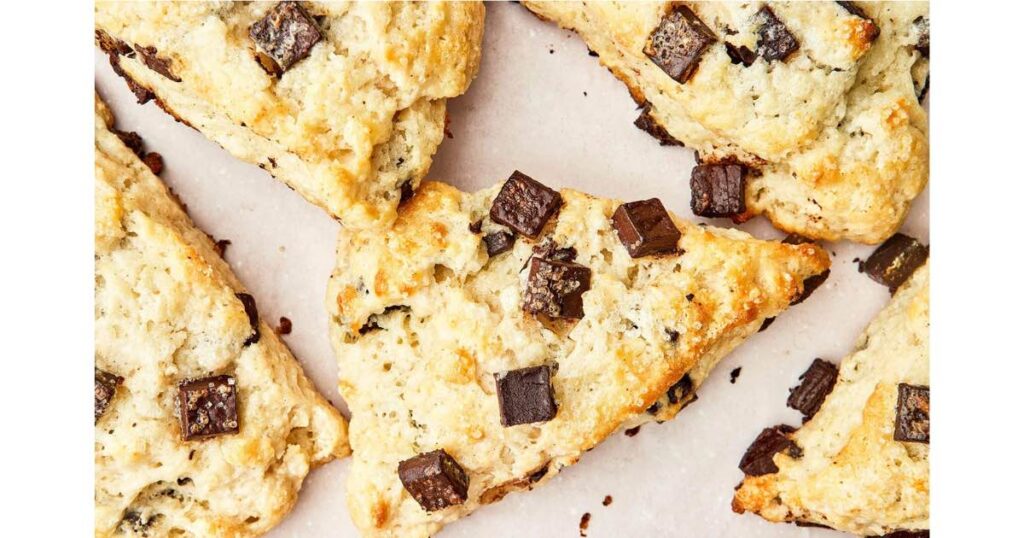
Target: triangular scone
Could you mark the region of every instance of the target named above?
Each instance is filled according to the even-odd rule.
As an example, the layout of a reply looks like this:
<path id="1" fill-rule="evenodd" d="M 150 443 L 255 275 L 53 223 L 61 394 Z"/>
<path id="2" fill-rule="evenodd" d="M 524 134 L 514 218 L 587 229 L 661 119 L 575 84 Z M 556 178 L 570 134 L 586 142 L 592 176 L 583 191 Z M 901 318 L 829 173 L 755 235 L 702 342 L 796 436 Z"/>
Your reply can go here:
<path id="1" fill-rule="evenodd" d="M 470 195 L 440 183 L 428 182 L 401 208 L 395 227 L 385 232 L 341 231 L 337 267 L 327 291 L 332 340 L 339 360 L 340 390 L 353 413 L 350 428 L 354 462 L 348 485 L 348 504 L 355 523 L 367 536 L 423 537 L 513 490 L 530 488 L 556 474 L 625 423 L 642 414 L 705 356 L 721 357 L 759 327 L 765 318 L 779 314 L 802 292 L 804 280 L 826 271 L 829 256 L 813 244 L 791 245 L 754 239 L 742 232 L 699 226 L 669 217 L 658 201 L 663 220 L 639 210 L 632 215 L 650 241 L 627 241 L 639 250 L 658 246 L 663 253 L 633 259 L 610 222 L 620 203 L 569 190 L 553 191 L 516 172 L 507 183 Z M 495 221 L 493 208 L 501 219 L 520 230 L 517 235 Z M 503 204 L 491 204 L 504 187 Z"/>
<path id="2" fill-rule="evenodd" d="M 928 73 L 928 3 L 918 2 L 522 2 L 537 15 L 577 32 L 645 109 L 637 123 L 668 144 L 680 142 L 697 151 L 705 163 L 740 161 L 750 168 L 745 177 L 745 208 L 732 208 L 738 219 L 764 213 L 778 228 L 810 238 L 878 243 L 893 234 L 905 217 L 911 202 L 926 185 L 928 174 L 927 118 L 918 100 L 926 89 Z"/>
<path id="3" fill-rule="evenodd" d="M 433 154 L 445 135 L 446 99 L 463 94 L 478 70 L 485 11 L 480 2 L 97 2 L 95 8 L 96 40 L 141 102 L 153 99 L 167 112 L 195 128 L 242 160 L 257 164 L 349 227 L 386 225 L 393 221 L 399 200 L 417 186 L 429 168 Z"/>
<path id="4" fill-rule="evenodd" d="M 119 137 L 132 141 L 132 135 L 113 132 L 113 116 L 97 97 L 95 139 L 95 364 L 96 368 L 95 483 L 95 536 L 247 537 L 262 534 L 276 524 L 291 508 L 309 468 L 348 453 L 346 423 L 338 411 L 319 395 L 273 330 L 259 321 L 254 302 L 218 254 L 211 239 L 195 227 L 167 188 Z"/>
<path id="5" fill-rule="evenodd" d="M 929 447 L 927 441 L 929 366 L 929 269 L 926 263 L 906 282 L 858 340 L 855 351 L 841 362 L 838 381 L 815 415 L 793 434 L 785 434 L 796 447 L 776 454 L 772 460 L 779 471 L 757 476 L 747 476 L 737 491 L 732 506 L 737 512 L 752 511 L 771 521 L 813 523 L 860 535 L 880 535 L 897 531 L 916 531 L 929 529 Z M 918 421 L 923 420 L 923 431 L 906 430 L 896 425 L 898 408 L 920 395 Z M 902 435 L 911 434 L 917 442 L 899 440 Z"/>

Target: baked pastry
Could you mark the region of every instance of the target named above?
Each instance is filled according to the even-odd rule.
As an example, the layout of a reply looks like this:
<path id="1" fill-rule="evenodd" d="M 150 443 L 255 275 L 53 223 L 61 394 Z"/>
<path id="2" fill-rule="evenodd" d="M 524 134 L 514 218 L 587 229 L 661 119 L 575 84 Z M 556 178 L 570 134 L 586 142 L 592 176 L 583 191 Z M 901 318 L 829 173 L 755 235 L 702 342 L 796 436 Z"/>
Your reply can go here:
<path id="1" fill-rule="evenodd" d="M 843 360 L 838 369 L 817 360 L 790 395 L 790 405 L 804 412 L 806 423 L 796 431 L 786 425 L 765 429 L 744 456 L 741 466 L 747 475 L 736 492 L 732 508 L 739 513 L 749 511 L 775 522 L 789 521 L 821 525 L 860 535 L 927 536 L 929 525 L 929 270 L 926 262 L 914 272 L 906 271 L 901 278 L 907 279 L 892 300 L 860 336 L 854 352 Z M 913 258 L 913 254 L 896 261 L 897 265 Z"/>
<path id="2" fill-rule="evenodd" d="M 657 199 L 622 204 L 569 190 L 556 191 L 518 172 L 503 184 L 470 195 L 440 183 L 426 182 L 400 210 L 395 226 L 386 232 L 343 230 L 338 238 L 338 264 L 327 289 L 331 337 L 339 362 L 340 390 L 353 413 L 350 428 L 354 461 L 348 483 L 348 507 L 357 527 L 367 536 L 427 536 L 482 505 L 500 500 L 509 491 L 531 488 L 555 475 L 613 432 L 648 412 L 661 396 L 678 390 L 689 372 L 700 365 L 708 368 L 802 294 L 805 280 L 827 271 L 829 256 L 816 245 L 758 241 L 741 232 L 700 226 L 672 218 Z"/>
<path id="3" fill-rule="evenodd" d="M 399 201 L 420 183 L 444 134 L 446 99 L 463 93 L 478 70 L 485 10 L 481 3 L 410 2 L 148 2 L 130 3 L 98 1 L 95 9 L 96 41 L 142 103 L 152 99 L 167 112 L 206 135 L 238 158 L 260 166 L 349 227 L 389 225 Z"/>
<path id="4" fill-rule="evenodd" d="M 194 226 L 167 188 L 132 151 L 142 149 L 137 135 L 114 131 L 112 114 L 97 97 L 95 136 L 95 536 L 247 537 L 262 534 L 276 524 L 291 508 L 309 468 L 348 453 L 346 424 L 339 412 L 318 394 L 284 344 L 267 325 L 259 321 L 255 303 L 215 251 L 215 243 Z"/>
<path id="5" fill-rule="evenodd" d="M 540 17 L 577 32 L 600 59 L 627 87 L 643 110 L 637 124 L 667 144 L 681 143 L 696 150 L 703 164 L 741 164 L 744 174 L 710 183 L 701 170 L 692 177 L 696 214 L 742 220 L 762 213 L 781 229 L 815 239 L 879 243 L 897 231 L 913 200 L 925 186 L 928 175 L 927 117 L 918 100 L 926 89 L 928 73 L 928 4 L 924 2 L 522 2 Z M 734 202 L 721 208 L 698 203 L 707 194 L 726 191 L 735 189 Z"/>

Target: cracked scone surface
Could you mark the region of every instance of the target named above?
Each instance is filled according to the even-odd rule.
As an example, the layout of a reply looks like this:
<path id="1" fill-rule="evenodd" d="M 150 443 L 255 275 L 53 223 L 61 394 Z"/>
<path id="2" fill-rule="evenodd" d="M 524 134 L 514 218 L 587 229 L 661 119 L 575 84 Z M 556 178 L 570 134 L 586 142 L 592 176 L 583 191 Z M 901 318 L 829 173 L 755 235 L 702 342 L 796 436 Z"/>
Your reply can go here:
<path id="1" fill-rule="evenodd" d="M 861 2 L 856 4 L 868 18 L 862 18 L 834 2 L 772 3 L 684 2 L 715 35 L 716 41 L 705 50 L 692 77 L 683 84 L 671 78 L 644 54 L 645 43 L 671 5 L 664 2 L 523 2 L 534 13 L 578 33 L 612 73 L 627 84 L 635 101 L 648 104 L 650 116 L 673 137 L 697 151 L 705 161 L 739 160 L 760 171 L 750 177 L 746 191 L 747 212 L 766 215 L 776 227 L 816 239 L 879 243 L 897 230 L 914 199 L 926 185 L 928 173 L 927 117 L 917 99 L 928 75 L 928 60 L 915 48 L 921 31 L 915 20 L 929 15 L 927 2 Z M 800 48 L 783 61 L 770 62 L 759 56 L 750 66 L 733 62 L 724 44 L 756 50 L 762 20 L 756 13 L 767 4 L 798 41 Z"/>
<path id="2" fill-rule="evenodd" d="M 266 532 L 290 510 L 309 468 L 348 453 L 346 423 L 337 410 L 318 394 L 288 350 L 268 325 L 259 322 L 258 341 L 245 345 L 255 334 L 238 294 L 244 291 L 226 263 L 216 254 L 211 239 L 195 227 L 161 181 L 113 134 L 113 116 L 98 98 L 96 103 L 95 206 L 95 367 L 123 379 L 95 426 L 95 536 L 254 536 Z M 236 380 L 239 431 L 202 440 L 182 441 L 175 398 L 180 380 L 226 373 Z"/>
<path id="3" fill-rule="evenodd" d="M 481 3 L 407 2 L 300 2 L 323 36 L 303 57 L 278 76 L 261 65 L 249 28 L 273 9 L 277 2 L 96 2 L 97 41 L 110 55 L 116 70 L 129 80 L 140 100 L 155 98 L 163 109 L 195 128 L 242 160 L 257 164 L 349 227 L 371 227 L 391 223 L 404 185 L 415 187 L 426 173 L 434 153 L 444 135 L 446 99 L 464 93 L 478 68 L 485 10 Z M 163 62 L 170 77 L 146 65 Z M 137 49 L 155 48 L 155 62 Z"/>
<path id="4" fill-rule="evenodd" d="M 801 292 L 803 280 L 828 268 L 828 255 L 812 244 L 795 246 L 756 240 L 741 232 L 701 227 L 674 219 L 683 236 L 677 244 L 685 254 L 632 259 L 608 222 L 619 202 L 562 189 L 564 205 L 535 241 L 519 235 L 510 251 L 489 258 L 482 237 L 506 229 L 490 220 L 487 213 L 500 185 L 471 195 L 439 183 L 427 182 L 401 209 L 394 228 L 384 233 L 344 230 L 339 235 L 337 268 L 330 281 L 327 298 L 332 342 L 339 360 L 339 388 L 353 413 L 350 428 L 354 462 L 348 484 L 349 513 L 364 534 L 374 536 L 424 536 L 513 490 L 530 488 L 550 478 L 631 419 L 641 414 L 706 355 L 722 356 L 759 328 L 764 318 L 777 315 Z M 591 269 L 590 290 L 583 294 L 583 319 L 543 321 L 523 311 L 522 297 L 533 247 L 547 240 L 576 250 L 575 262 Z M 396 472 L 399 462 L 431 450 L 445 449 L 469 475 L 468 498 L 463 504 L 426 513 L 404 488 Z M 493 373 L 544 364 L 557 368 L 552 378 L 558 412 L 552 421 L 502 428 Z M 470 227 L 482 220 L 478 233 Z"/>
<path id="5" fill-rule="evenodd" d="M 783 452 L 774 456 L 779 472 L 745 479 L 733 499 L 734 510 L 754 512 L 771 521 L 799 521 L 820 524 L 859 535 L 880 535 L 899 530 L 929 529 L 929 444 L 894 441 L 894 426 L 899 384 L 929 385 L 929 270 L 927 264 L 917 270 L 859 338 L 854 352 L 841 361 L 839 380 L 815 416 L 791 436 L 804 453 L 798 460 Z"/>

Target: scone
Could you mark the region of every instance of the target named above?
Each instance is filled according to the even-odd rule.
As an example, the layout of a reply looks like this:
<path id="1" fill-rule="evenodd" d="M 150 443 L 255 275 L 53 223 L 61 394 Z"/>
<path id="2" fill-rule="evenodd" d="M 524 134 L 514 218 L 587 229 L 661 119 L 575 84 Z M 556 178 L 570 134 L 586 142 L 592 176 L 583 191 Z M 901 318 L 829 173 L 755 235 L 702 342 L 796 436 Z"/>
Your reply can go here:
<path id="1" fill-rule="evenodd" d="M 349 510 L 358 528 L 367 536 L 423 537 L 514 490 L 531 488 L 548 479 L 619 428 L 644 415 L 667 392 L 677 400 L 689 372 L 700 364 L 713 364 L 800 296 L 805 281 L 828 270 L 829 256 L 817 246 L 755 240 L 742 232 L 699 226 L 673 218 L 656 199 L 621 204 L 570 190 L 556 191 L 518 172 L 502 185 L 469 195 L 440 183 L 426 182 L 400 210 L 395 226 L 386 232 L 343 230 L 339 237 L 337 266 L 328 288 L 331 338 L 339 360 L 340 390 L 352 411 L 351 434 L 354 462 L 348 484 Z"/>
<path id="2" fill-rule="evenodd" d="M 929 268 L 925 261 L 860 337 L 855 350 L 841 362 L 838 370 L 823 361 L 817 360 L 790 395 L 790 405 L 804 411 L 807 422 L 796 431 L 784 425 L 764 430 L 745 455 L 741 466 L 747 475 L 734 496 L 733 509 L 738 512 L 750 511 L 776 523 L 786 521 L 821 525 L 860 535 L 927 536 L 929 527 Z M 909 257 L 892 259 L 905 264 Z"/>
<path id="3" fill-rule="evenodd" d="M 95 8 L 96 41 L 142 103 L 152 99 L 172 116 L 195 128 L 242 160 L 257 164 L 342 222 L 345 227 L 370 227 L 390 224 L 400 199 L 408 196 L 423 178 L 444 135 L 447 99 L 464 93 L 478 69 L 485 11 L 480 2 L 139 2 L 133 3 L 98 1 Z"/>
<path id="4" fill-rule="evenodd" d="M 247 537 L 262 534 L 276 524 L 293 506 L 302 482 L 311 467 L 348 454 L 346 423 L 337 410 L 318 394 L 284 344 L 266 324 L 260 322 L 253 297 L 246 293 L 228 266 L 215 252 L 214 242 L 194 226 L 167 188 L 133 152 L 140 150 L 138 135 L 114 131 L 112 114 L 97 97 L 95 143 L 95 536 Z"/>
<path id="5" fill-rule="evenodd" d="M 681 143 L 696 150 L 703 164 L 733 163 L 743 170 L 732 177 L 716 178 L 698 169 L 691 180 L 695 214 L 741 220 L 763 213 L 780 229 L 816 239 L 879 243 L 894 233 L 904 219 L 912 201 L 926 185 L 928 173 L 927 117 L 918 100 L 926 88 L 928 73 L 928 4 L 924 2 L 628 2 L 522 2 L 536 14 L 577 32 L 610 70 L 627 85 L 633 98 L 644 107 L 637 124 L 668 144 Z M 730 193 L 735 190 L 735 203 L 722 207 L 700 201 Z"/>

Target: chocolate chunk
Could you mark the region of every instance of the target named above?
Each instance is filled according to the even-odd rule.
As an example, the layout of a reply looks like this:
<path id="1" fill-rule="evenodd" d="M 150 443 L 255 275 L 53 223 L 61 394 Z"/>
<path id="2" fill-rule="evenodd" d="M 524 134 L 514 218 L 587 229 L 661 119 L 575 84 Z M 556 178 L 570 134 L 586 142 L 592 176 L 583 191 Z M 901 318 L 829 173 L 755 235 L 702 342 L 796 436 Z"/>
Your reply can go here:
<path id="1" fill-rule="evenodd" d="M 578 253 L 574 247 L 559 247 L 552 239 L 548 238 L 533 247 L 533 252 L 535 256 L 551 260 L 566 262 L 570 262 L 575 261 Z"/>
<path id="2" fill-rule="evenodd" d="M 927 260 L 929 253 L 929 248 L 916 240 L 903 234 L 898 233 L 886 241 L 869 256 L 869 258 L 860 264 L 859 271 L 867 274 L 872 280 L 888 286 L 892 294 Z"/>
<path id="3" fill-rule="evenodd" d="M 758 11 L 757 16 L 761 20 L 761 25 L 758 31 L 757 53 L 770 62 L 784 60 L 799 49 L 799 44 L 783 23 L 778 18 L 770 7 L 764 6 Z"/>
<path id="4" fill-rule="evenodd" d="M 237 409 L 236 383 L 234 377 L 227 375 L 219 375 L 209 377 L 185 380 L 179 383 L 177 400 L 182 439 L 188 441 L 226 434 L 233 434 L 239 432 L 239 423 Z"/>
<path id="5" fill-rule="evenodd" d="M 621 204 L 612 216 L 612 223 L 620 240 L 633 258 L 659 254 L 678 253 L 677 245 L 681 235 L 659 198 L 653 198 L 646 200 Z"/>
<path id="6" fill-rule="evenodd" d="M 748 476 L 758 476 L 775 473 L 779 470 L 773 459 L 774 455 L 785 450 L 792 458 L 800 457 L 803 453 L 792 440 L 787 436 L 796 430 L 790 426 L 786 425 L 777 425 L 777 426 L 764 429 L 757 437 L 745 452 L 738 467 Z"/>
<path id="7" fill-rule="evenodd" d="M 152 152 L 145 155 L 142 160 L 145 165 L 151 170 L 154 175 L 158 175 L 162 172 L 164 165 L 162 157 L 159 153 Z"/>
<path id="8" fill-rule="evenodd" d="M 399 205 L 403 204 L 412 198 L 414 194 L 414 191 L 411 180 L 407 180 L 400 185 L 400 192 Z"/>
<path id="9" fill-rule="evenodd" d="M 581 517 L 579 524 L 579 532 L 581 537 L 587 537 L 587 532 L 592 515 L 588 511 L 581 516 Z"/>
<path id="10" fill-rule="evenodd" d="M 516 170 L 504 184 L 492 204 L 489 215 L 493 221 L 506 226 L 519 234 L 535 239 L 548 221 L 562 205 L 563 201 L 559 193 L 549 188 Z"/>
<path id="11" fill-rule="evenodd" d="M 775 317 L 767 317 L 763 322 L 761 326 L 758 331 L 758 332 L 762 332 L 768 329 L 775 320 Z"/>
<path id="12" fill-rule="evenodd" d="M 279 72 L 287 71 L 297 62 L 308 56 L 311 50 L 323 37 L 315 22 L 297 2 L 285 1 L 277 4 L 261 19 L 254 23 L 250 28 L 249 36 L 260 51 L 271 59 Z"/>
<path id="13" fill-rule="evenodd" d="M 689 374 L 685 374 L 682 378 L 670 387 L 666 393 L 666 395 L 670 404 L 677 404 L 689 397 L 693 390 L 693 385 L 692 380 Z"/>
<path id="14" fill-rule="evenodd" d="M 501 424 L 506 427 L 524 424 L 549 421 L 555 417 L 557 410 L 551 383 L 551 367 L 542 365 L 503 372 L 494 374 Z"/>
<path id="15" fill-rule="evenodd" d="M 920 16 L 913 21 L 913 24 L 918 36 L 918 40 L 915 47 L 925 58 L 929 58 L 930 34 L 930 22 L 928 17 Z"/>
<path id="16" fill-rule="evenodd" d="M 902 383 L 898 387 L 898 397 L 894 433 L 894 439 L 898 441 L 924 443 L 928 444 L 930 440 L 930 388 L 926 386 L 911 385 Z"/>
<path id="17" fill-rule="evenodd" d="M 805 279 L 803 283 L 803 290 L 799 296 L 790 304 L 794 305 L 799 304 L 805 300 L 819 287 L 826 281 L 830 274 L 830 269 L 826 269 L 825 271 L 817 275 Z"/>
<path id="18" fill-rule="evenodd" d="M 462 467 L 443 449 L 426 452 L 399 463 L 398 474 L 403 486 L 425 511 L 431 512 L 464 503 L 467 498 L 469 479 Z"/>
<path id="19" fill-rule="evenodd" d="M 827 396 L 831 393 L 838 378 L 838 368 L 833 363 L 816 358 L 809 367 L 800 377 L 800 385 L 790 388 L 790 394 L 787 400 L 787 406 L 801 412 L 804 416 L 804 422 L 813 417 L 820 408 Z"/>
<path id="20" fill-rule="evenodd" d="M 286 317 L 280 317 L 278 326 L 274 331 L 279 335 L 287 335 L 291 333 L 292 329 L 292 323 L 290 319 Z"/>
<path id="21" fill-rule="evenodd" d="M 258 342 L 260 338 L 260 334 L 258 313 L 255 300 L 249 293 L 236 293 L 236 296 L 242 303 L 250 324 L 252 332 L 243 343 L 243 348 Z"/>
<path id="22" fill-rule="evenodd" d="M 749 67 L 756 61 L 757 55 L 756 53 L 744 45 L 736 46 L 726 41 L 725 45 L 727 53 L 733 64 L 738 64 L 742 63 L 745 67 Z"/>
<path id="23" fill-rule="evenodd" d="M 171 67 L 172 61 L 168 58 L 162 58 L 158 56 L 158 52 L 156 48 L 152 46 L 148 46 L 144 47 L 136 44 L 134 48 L 139 54 L 144 64 L 152 70 L 175 82 L 181 82 L 181 78 L 174 74 Z"/>
<path id="24" fill-rule="evenodd" d="M 514 247 L 515 235 L 509 232 L 500 231 L 485 235 L 483 239 L 487 250 L 488 256 L 492 257 L 510 250 Z"/>
<path id="25" fill-rule="evenodd" d="M 691 175 L 691 209 L 695 215 L 706 217 L 729 217 L 741 214 L 746 212 L 745 196 L 746 178 L 746 169 L 743 165 L 728 163 L 702 164 L 694 168 Z"/>
<path id="26" fill-rule="evenodd" d="M 602 501 L 602 506 L 607 506 L 611 505 L 613 501 L 613 497 L 610 495 L 606 495 Z"/>
<path id="27" fill-rule="evenodd" d="M 650 114 L 650 105 L 646 104 L 638 117 L 633 123 L 636 127 L 646 132 L 657 140 L 661 146 L 683 146 L 683 143 L 671 136 Z"/>
<path id="28" fill-rule="evenodd" d="M 658 26 L 650 35 L 644 49 L 645 54 L 670 77 L 680 83 L 686 83 L 699 66 L 701 57 L 709 46 L 716 40 L 711 30 L 686 6 L 677 4 L 663 17 Z"/>
<path id="29" fill-rule="evenodd" d="M 97 29 L 94 33 L 97 43 L 103 51 L 111 55 L 126 55 L 134 58 L 135 53 L 129 45 L 123 41 L 113 37 L 104 31 Z"/>
<path id="30" fill-rule="evenodd" d="M 552 318 L 580 319 L 584 316 L 582 296 L 590 287 L 591 269 L 578 264 L 541 258 L 534 256 L 531 260 L 529 277 L 524 295 L 524 310 L 533 314 L 542 314 Z"/>
<path id="31" fill-rule="evenodd" d="M 737 380 L 742 370 L 742 367 L 737 367 L 730 372 L 730 382 L 731 384 L 735 384 L 736 380 Z"/>
<path id="32" fill-rule="evenodd" d="M 482 219 L 479 219 L 471 223 L 470 223 L 468 227 L 469 231 L 475 234 L 480 233 L 482 229 L 482 223 L 483 225 Z"/>
<path id="33" fill-rule="evenodd" d="M 641 428 L 641 426 L 634 426 L 636 427 L 629 428 L 625 430 L 624 429 L 624 434 L 628 437 L 633 437 L 638 434 Z"/>
<path id="34" fill-rule="evenodd" d="M 115 135 L 134 153 L 140 158 L 144 156 L 144 144 L 142 138 L 135 132 L 114 131 Z"/>
<path id="35" fill-rule="evenodd" d="M 109 373 L 98 368 L 94 368 L 94 424 L 103 415 L 115 395 L 117 388 L 123 381 L 122 377 Z"/>

